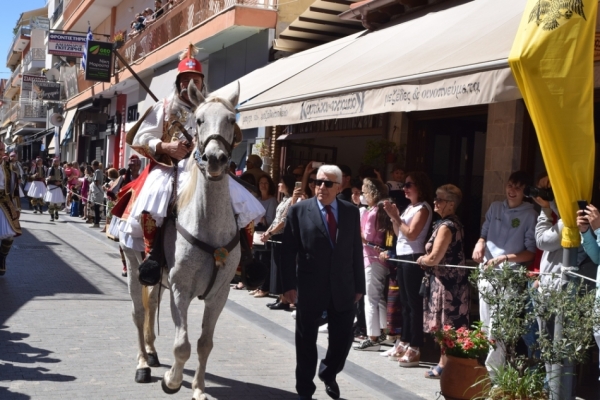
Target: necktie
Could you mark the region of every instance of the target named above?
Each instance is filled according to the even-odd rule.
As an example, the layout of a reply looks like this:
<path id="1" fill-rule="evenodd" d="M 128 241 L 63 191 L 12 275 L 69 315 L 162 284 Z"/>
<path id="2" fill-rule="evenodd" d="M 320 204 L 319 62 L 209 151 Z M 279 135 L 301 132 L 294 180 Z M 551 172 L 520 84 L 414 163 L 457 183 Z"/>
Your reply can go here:
<path id="1" fill-rule="evenodd" d="M 330 205 L 326 205 L 325 207 L 324 205 L 326 212 L 326 219 L 328 227 L 329 234 L 331 239 L 334 244 L 336 243 L 337 225 L 334 214 L 333 213 Z"/>

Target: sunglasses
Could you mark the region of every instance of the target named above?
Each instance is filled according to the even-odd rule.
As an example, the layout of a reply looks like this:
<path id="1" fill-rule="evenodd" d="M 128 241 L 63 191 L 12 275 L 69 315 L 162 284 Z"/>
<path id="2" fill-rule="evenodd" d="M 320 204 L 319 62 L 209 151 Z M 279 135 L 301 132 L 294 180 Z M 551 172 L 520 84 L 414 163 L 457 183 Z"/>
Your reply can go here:
<path id="1" fill-rule="evenodd" d="M 432 200 L 435 202 L 448 202 L 448 200 L 442 198 L 436 197 Z"/>
<path id="2" fill-rule="evenodd" d="M 403 186 L 403 188 L 409 189 L 414 186 L 416 185 L 412 182 L 406 182 Z"/>
<path id="3" fill-rule="evenodd" d="M 334 184 L 338 183 L 337 182 L 329 181 L 330 180 L 315 179 L 314 182 L 317 187 L 319 187 L 323 184 L 324 184 L 326 188 L 332 188 Z"/>

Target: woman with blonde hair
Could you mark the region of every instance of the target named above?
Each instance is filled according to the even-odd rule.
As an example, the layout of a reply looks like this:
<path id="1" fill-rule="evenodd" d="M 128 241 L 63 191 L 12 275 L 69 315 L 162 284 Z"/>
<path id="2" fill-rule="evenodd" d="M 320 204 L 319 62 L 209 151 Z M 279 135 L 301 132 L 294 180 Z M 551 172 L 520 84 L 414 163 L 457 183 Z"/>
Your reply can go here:
<path id="1" fill-rule="evenodd" d="M 458 328 L 469 325 L 470 293 L 468 283 L 468 269 L 453 267 L 446 267 L 442 265 L 465 265 L 465 257 L 463 244 L 464 232 L 462 224 L 455 213 L 462 199 L 462 191 L 451 183 L 438 187 L 434 201 L 434 211 L 440 215 L 441 219 L 434 224 L 433 232 L 425 247 L 425 254 L 416 261 L 426 272 L 427 282 L 429 286 L 428 293 L 424 300 L 424 321 L 423 328 L 425 332 L 429 333 L 448 325 Z M 442 354 L 438 365 L 425 374 L 426 378 L 439 379 L 446 362 L 446 357 Z"/>

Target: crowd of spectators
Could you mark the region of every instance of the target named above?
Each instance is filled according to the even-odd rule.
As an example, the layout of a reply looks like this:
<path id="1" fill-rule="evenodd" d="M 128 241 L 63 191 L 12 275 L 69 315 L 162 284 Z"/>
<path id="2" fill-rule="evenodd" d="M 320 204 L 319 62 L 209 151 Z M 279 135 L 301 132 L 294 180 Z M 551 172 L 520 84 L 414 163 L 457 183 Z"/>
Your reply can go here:
<path id="1" fill-rule="evenodd" d="M 181 0 L 154 0 L 154 9 L 149 7 L 136 14 L 130 25 L 131 31 L 130 29 L 129 37 L 133 37 L 137 35 L 147 27 L 154 23 L 177 4 Z"/>
<path id="2" fill-rule="evenodd" d="M 406 368 L 419 366 L 421 348 L 424 344 L 424 335 L 448 325 L 458 328 L 471 326 L 477 316 L 471 312 L 471 292 L 468 269 L 459 267 L 467 265 L 467 254 L 481 269 L 506 264 L 514 268 L 525 265 L 532 273 L 543 272 L 534 284 L 558 287 L 562 260 L 561 235 L 562 225 L 555 202 L 539 197 L 527 198 L 524 192 L 527 187 L 551 188 L 547 174 L 540 175 L 535 183 L 524 171 L 515 171 L 505 183 L 505 199 L 491 204 L 485 215 L 477 243 L 473 249 L 465 248 L 465 232 L 457 212 L 463 196 L 459 187 L 449 183 L 433 188 L 429 177 L 423 171 L 407 172 L 400 166 L 395 166 L 387 183 L 374 168 L 363 168 L 354 180 L 349 166 L 339 165 L 342 175 L 338 199 L 350 202 L 357 206 L 361 215 L 366 294 L 357 304 L 356 320 L 354 325 L 355 351 L 374 351 Z M 274 181 L 262 171 L 260 157 L 253 155 L 248 158 L 247 181 L 257 185 L 258 198 L 267 210 L 266 216 L 255 226 L 254 258 L 270 269 L 266 281 L 248 294 L 258 298 L 270 296 L 276 300 L 268 305 L 272 310 L 294 310 L 294 304 L 287 304 L 282 292 L 279 271 L 283 233 L 288 210 L 296 203 L 316 196 L 315 180 L 320 163 L 314 162 L 293 169 L 293 174 L 281 176 L 276 194 Z M 587 215 L 582 211 L 579 223 L 585 249 L 597 264 L 600 244 L 591 232 L 600 233 L 600 213 L 592 206 L 588 206 Z M 491 374 L 504 363 L 504 354 L 500 347 L 490 352 L 485 362 Z M 489 337 L 494 324 L 489 305 L 480 299 L 480 318 Z M 437 364 L 425 373 L 425 378 L 438 379 L 443 372 L 447 360 L 442 353 Z M 527 346 L 533 348 L 539 329 L 536 323 L 524 339 Z M 324 312 L 320 332 L 327 332 L 327 316 Z M 481 280 L 478 289 L 485 292 L 488 283 Z M 543 325 L 542 329 L 551 333 L 554 328 Z M 238 283 L 234 289 L 244 289 L 243 283 Z M 554 277 L 543 273 L 558 272 Z M 382 345 L 389 346 L 382 352 Z"/>

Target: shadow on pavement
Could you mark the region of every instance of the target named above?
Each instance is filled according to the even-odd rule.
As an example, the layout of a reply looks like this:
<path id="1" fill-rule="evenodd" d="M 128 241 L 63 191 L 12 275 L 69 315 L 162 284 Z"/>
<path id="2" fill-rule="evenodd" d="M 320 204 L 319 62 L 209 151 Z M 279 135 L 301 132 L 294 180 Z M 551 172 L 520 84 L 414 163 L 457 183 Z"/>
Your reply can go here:
<path id="1" fill-rule="evenodd" d="M 26 381 L 39 382 L 43 381 L 62 382 L 72 381 L 77 378 L 73 376 L 50 373 L 48 368 L 38 366 L 32 367 L 25 367 L 21 364 L 37 364 L 44 363 L 53 364 L 61 362 L 60 359 L 49 357 L 53 353 L 48 350 L 32 346 L 22 341 L 30 336 L 29 334 L 17 332 L 11 332 L 7 326 L 0 326 L 0 381 Z M 11 391 L 5 387 L 0 387 L 0 398 L 5 399 L 29 399 L 29 396 Z M 21 365 L 16 366 L 12 363 L 18 363 Z"/>

